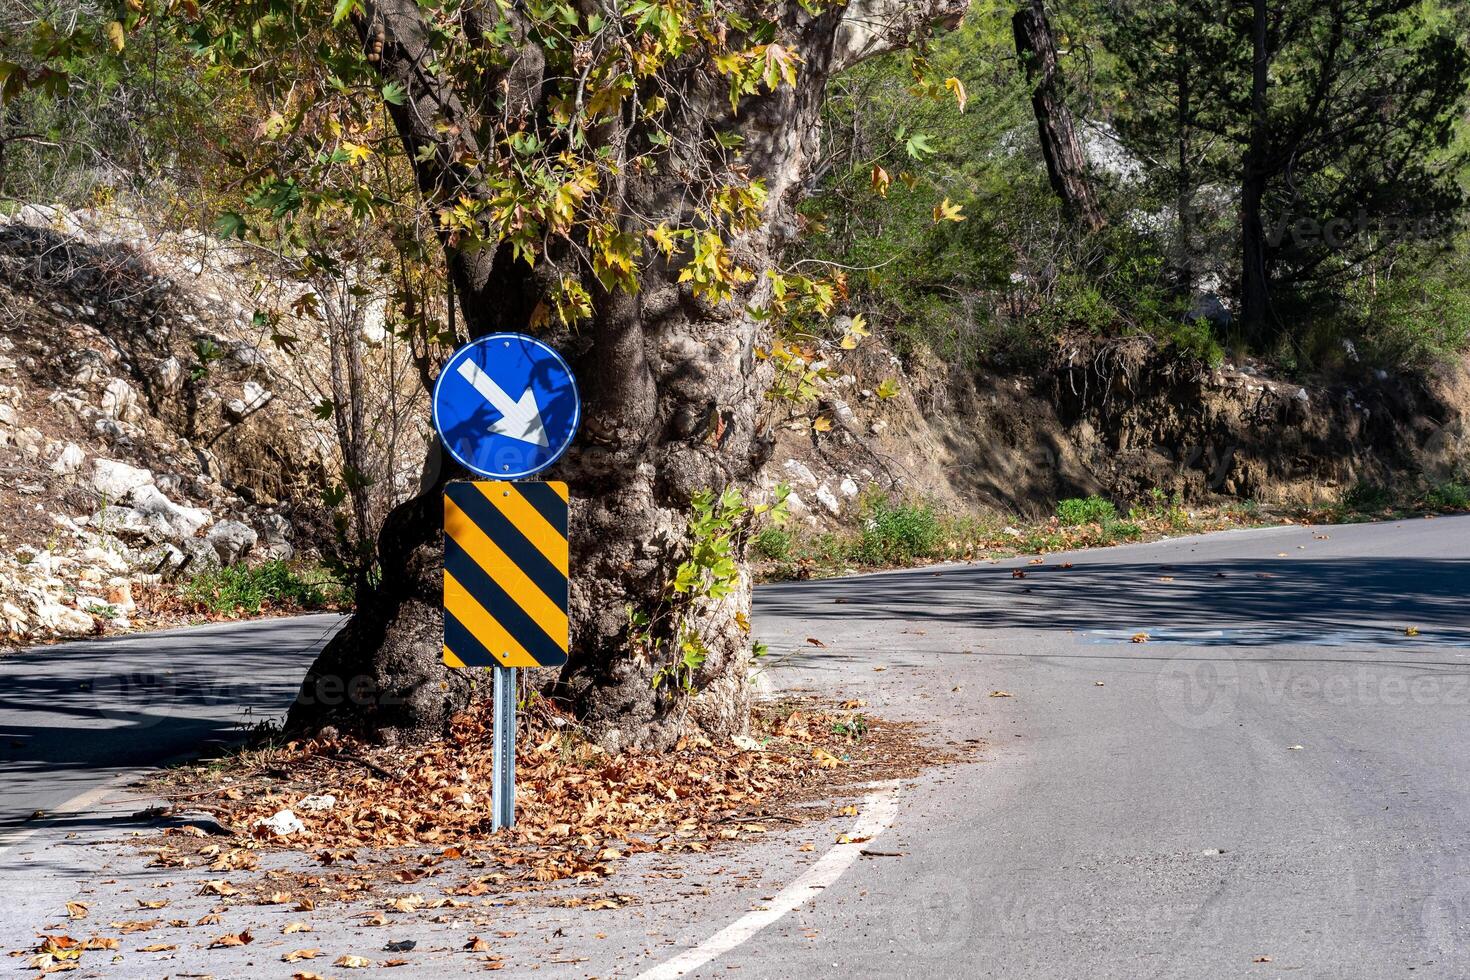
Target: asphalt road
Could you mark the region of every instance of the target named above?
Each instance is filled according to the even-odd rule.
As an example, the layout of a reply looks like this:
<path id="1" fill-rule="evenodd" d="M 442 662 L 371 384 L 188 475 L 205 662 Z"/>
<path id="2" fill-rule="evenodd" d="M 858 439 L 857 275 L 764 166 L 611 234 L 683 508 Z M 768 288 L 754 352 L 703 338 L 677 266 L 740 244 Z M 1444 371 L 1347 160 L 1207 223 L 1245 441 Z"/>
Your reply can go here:
<path id="1" fill-rule="evenodd" d="M 739 850 L 627 870 L 617 887 L 648 893 L 622 913 L 530 906 L 504 910 L 504 949 L 512 964 L 538 963 L 538 976 L 672 976 L 671 959 L 718 949 L 686 976 L 765 978 L 840 976 L 1074 978 L 1470 976 L 1470 610 L 1470 516 L 1340 528 L 1279 527 L 1083 553 L 764 587 L 758 591 L 753 627 L 770 648 L 769 686 L 866 699 L 874 715 L 921 722 L 938 742 L 984 743 L 976 761 L 939 768 L 865 803 L 856 825 L 873 824 L 882 855 L 833 862 L 832 832 L 849 824 L 800 829 Z M 262 713 L 279 716 L 308 660 L 336 623 L 325 616 L 47 649 L 0 661 L 0 807 L 11 822 L 149 762 L 226 737 Z M 130 852 L 65 840 L 44 851 L 34 842 L 0 856 L 6 919 L 29 930 L 84 885 L 113 880 L 122 891 L 109 901 L 133 904 L 127 888 L 161 874 Z M 254 960 L 279 951 L 250 949 L 237 954 L 191 952 L 174 966 L 254 975 Z M 470 970 L 441 925 L 398 929 L 446 952 L 422 965 L 443 976 Z M 322 919 L 314 940 L 340 951 L 368 948 L 378 930 Z M 165 967 L 131 956 L 121 975 L 158 975 Z"/>
<path id="2" fill-rule="evenodd" d="M 240 738 L 243 730 L 265 719 L 279 720 L 314 656 L 342 619 L 335 614 L 221 625 L 42 647 L 0 658 L 0 846 L 29 827 L 36 811 L 51 811 L 71 799 L 148 766 Z"/>
<path id="3" fill-rule="evenodd" d="M 1282 527 L 1023 561 L 774 586 L 759 592 L 754 620 L 758 633 L 784 661 L 775 670 L 776 684 L 865 696 L 878 714 L 926 721 L 940 737 L 986 739 L 985 762 L 957 767 L 912 789 L 885 844 L 905 857 L 859 862 L 796 921 L 779 924 L 706 966 L 700 976 L 872 975 L 1021 978 L 1306 976 L 1311 977 L 1470 977 L 1470 576 L 1470 516 L 1331 528 Z"/>

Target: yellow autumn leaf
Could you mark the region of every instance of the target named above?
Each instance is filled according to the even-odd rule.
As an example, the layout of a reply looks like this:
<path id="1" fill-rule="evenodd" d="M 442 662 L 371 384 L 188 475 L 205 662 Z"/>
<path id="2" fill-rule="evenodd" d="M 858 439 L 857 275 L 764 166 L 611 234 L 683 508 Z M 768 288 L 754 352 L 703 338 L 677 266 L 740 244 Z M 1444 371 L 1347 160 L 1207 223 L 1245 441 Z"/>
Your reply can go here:
<path id="1" fill-rule="evenodd" d="M 967 219 L 962 212 L 962 206 L 951 202 L 946 196 L 942 202 L 933 209 L 933 219 L 935 223 L 942 221 L 962 222 Z"/>
<path id="2" fill-rule="evenodd" d="M 882 197 L 886 198 L 893 179 L 881 165 L 874 164 L 871 174 L 871 184 L 874 191 Z"/>
<path id="3" fill-rule="evenodd" d="M 372 155 L 372 150 L 368 147 L 349 141 L 344 141 L 341 145 L 343 150 L 347 153 L 351 162 L 356 163 L 360 163 Z"/>
<path id="4" fill-rule="evenodd" d="M 119 21 L 114 20 L 109 23 L 106 29 L 107 35 L 115 51 L 120 52 L 124 49 L 126 41 L 124 27 Z"/>
<path id="5" fill-rule="evenodd" d="M 967 96 L 965 88 L 962 82 L 957 77 L 948 77 L 945 82 L 945 88 L 954 94 L 959 110 L 964 113 L 967 100 Z"/>
<path id="6" fill-rule="evenodd" d="M 822 415 L 813 420 L 812 427 L 816 432 L 829 432 L 832 428 L 832 420 L 827 415 Z"/>
<path id="7" fill-rule="evenodd" d="M 896 379 L 890 377 L 885 379 L 876 389 L 876 394 L 880 399 L 885 400 L 895 397 L 899 393 L 900 389 L 899 385 Z"/>
<path id="8" fill-rule="evenodd" d="M 825 769 L 833 769 L 838 768 L 841 764 L 841 760 L 830 753 L 820 748 L 814 748 L 812 751 L 812 756 L 817 762 L 820 768 Z"/>

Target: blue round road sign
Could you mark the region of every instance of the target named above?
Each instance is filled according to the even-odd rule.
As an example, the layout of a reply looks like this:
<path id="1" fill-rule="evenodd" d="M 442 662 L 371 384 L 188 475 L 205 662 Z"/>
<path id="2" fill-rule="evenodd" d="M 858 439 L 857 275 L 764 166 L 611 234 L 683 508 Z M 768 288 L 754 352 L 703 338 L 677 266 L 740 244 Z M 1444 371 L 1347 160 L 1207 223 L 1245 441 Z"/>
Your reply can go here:
<path id="1" fill-rule="evenodd" d="M 433 421 L 447 451 L 464 466 L 482 476 L 499 479 L 524 478 L 553 464 L 568 448 L 580 422 L 580 399 L 571 369 L 556 351 L 535 338 L 515 333 L 498 333 L 478 339 L 457 350 L 439 374 L 432 400 Z"/>

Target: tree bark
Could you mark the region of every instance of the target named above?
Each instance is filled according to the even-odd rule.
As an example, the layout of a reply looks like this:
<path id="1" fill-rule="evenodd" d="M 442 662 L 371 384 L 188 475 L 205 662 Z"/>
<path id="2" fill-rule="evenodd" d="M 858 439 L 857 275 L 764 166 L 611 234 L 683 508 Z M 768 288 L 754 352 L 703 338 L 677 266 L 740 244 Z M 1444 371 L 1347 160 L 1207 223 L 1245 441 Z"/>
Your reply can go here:
<path id="1" fill-rule="evenodd" d="M 652 683 L 664 661 L 630 642 L 630 617 L 642 614 L 659 623 L 658 649 L 677 649 L 678 635 L 663 617 L 675 568 L 688 555 L 691 500 L 698 491 L 746 486 L 768 455 L 773 439 L 763 420 L 768 366 L 754 352 L 768 340 L 766 322 L 746 311 L 763 300 L 770 284 L 760 275 L 723 302 L 711 302 L 678 281 L 684 261 L 658 258 L 642 269 L 639 292 L 609 291 L 587 278 L 594 316 L 575 331 L 554 329 L 543 334 L 567 356 L 578 377 L 584 404 L 582 428 L 570 451 L 544 477 L 568 481 L 571 491 L 571 657 L 550 687 L 607 747 L 667 747 L 691 727 L 719 736 L 742 731 L 748 718 L 750 576 L 743 571 L 731 596 L 699 601 L 681 613 L 680 627 L 696 630 L 706 654 L 687 694 L 676 685 Z M 383 581 L 311 668 L 288 720 L 289 731 L 308 732 L 329 724 L 393 740 L 440 735 L 473 694 L 471 673 L 442 667 L 442 496 L 445 482 L 465 475 L 447 467 L 434 468 L 424 493 L 389 516 L 380 545 Z M 767 191 L 763 220 L 756 228 L 726 237 L 729 252 L 746 270 L 767 270 L 795 231 L 794 213 L 817 142 L 820 110 L 828 77 L 836 67 L 902 44 L 934 18 L 956 21 L 966 0 L 935 0 L 921 4 L 876 1 L 812 15 L 791 3 L 784 14 L 802 60 L 797 84 L 746 98 L 732 111 L 726 81 L 698 67 L 667 87 L 682 94 L 674 146 L 708 147 L 710 131 L 740 135 L 743 166 Z M 464 113 L 464 100 L 419 66 L 434 60 L 413 0 L 368 2 L 356 22 L 365 45 L 381 51 L 380 72 L 409 94 L 390 112 L 418 169 L 419 186 L 430 199 L 478 192 L 478 175 L 462 161 L 483 155 L 471 145 L 468 123 L 442 124 Z M 542 287 L 537 274 L 502 250 L 463 251 L 445 240 L 450 272 L 469 335 L 528 328 Z M 677 215 L 690 190 L 680 172 L 622 167 L 615 189 L 626 215 Z M 516 61 L 519 76 L 483 87 L 523 94 L 529 105 L 538 99 L 534 51 Z M 615 153 L 636 137 L 618 123 L 598 134 Z M 358 697 L 339 696 L 358 677 Z"/>
<path id="2" fill-rule="evenodd" d="M 1241 313 L 1245 331 L 1254 342 L 1263 343 L 1270 337 L 1272 317 L 1269 278 L 1269 261 L 1262 209 L 1266 190 L 1269 137 L 1266 100 L 1269 61 L 1267 0 L 1253 0 L 1253 47 L 1250 136 L 1244 163 L 1241 188 Z"/>
<path id="3" fill-rule="evenodd" d="M 1086 158 L 1076 133 L 1073 118 L 1064 98 L 1063 82 L 1055 39 L 1041 0 L 1029 0 L 1014 15 L 1012 21 L 1015 46 L 1032 88 L 1031 100 L 1042 151 L 1050 182 L 1070 218 L 1093 232 L 1107 224 L 1088 173 Z"/>

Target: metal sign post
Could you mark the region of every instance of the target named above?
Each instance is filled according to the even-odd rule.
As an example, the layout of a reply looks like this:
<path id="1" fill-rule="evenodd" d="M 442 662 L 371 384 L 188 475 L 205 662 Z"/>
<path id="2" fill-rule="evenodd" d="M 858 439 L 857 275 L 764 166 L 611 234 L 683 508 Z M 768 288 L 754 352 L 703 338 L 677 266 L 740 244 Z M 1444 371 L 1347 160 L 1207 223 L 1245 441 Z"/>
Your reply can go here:
<path id="1" fill-rule="evenodd" d="M 516 669 L 496 664 L 492 669 L 494 678 L 493 783 L 493 829 L 497 831 L 514 827 L 516 718 L 517 696 Z"/>
<path id="2" fill-rule="evenodd" d="M 565 483 L 507 482 L 531 476 L 554 463 L 568 447 L 580 420 L 580 403 L 574 378 L 562 357 L 539 340 L 517 334 L 497 334 L 477 340 L 456 352 L 441 371 L 433 396 L 433 421 L 448 453 L 469 470 L 497 482 L 454 482 L 446 487 L 444 501 L 444 663 L 451 668 L 488 667 L 493 671 L 493 830 L 514 827 L 517 668 L 564 665 L 568 647 L 568 491 Z"/>

